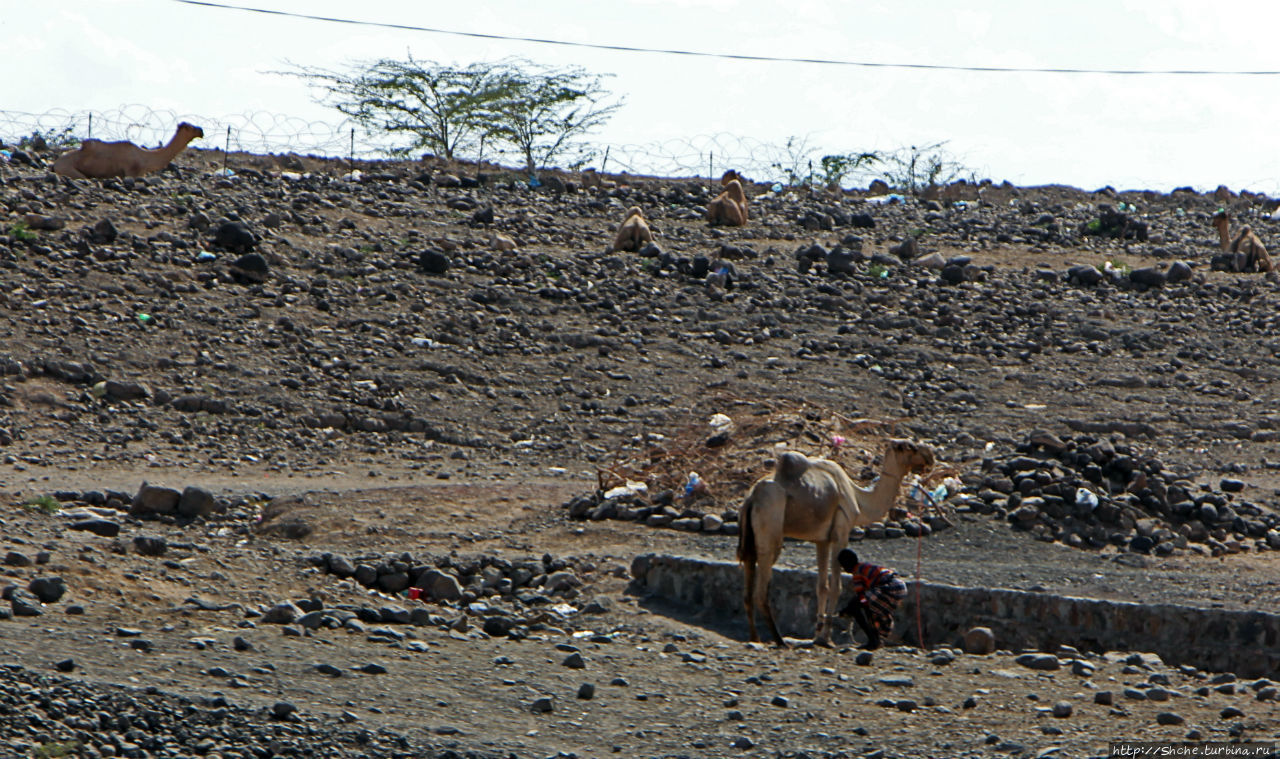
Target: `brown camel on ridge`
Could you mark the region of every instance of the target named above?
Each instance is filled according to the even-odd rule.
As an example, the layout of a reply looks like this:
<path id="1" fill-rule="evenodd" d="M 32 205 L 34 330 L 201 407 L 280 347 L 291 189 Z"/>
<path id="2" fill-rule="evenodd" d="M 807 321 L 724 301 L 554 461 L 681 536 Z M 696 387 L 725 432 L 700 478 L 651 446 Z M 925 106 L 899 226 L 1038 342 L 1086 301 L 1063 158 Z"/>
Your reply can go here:
<path id="1" fill-rule="evenodd" d="M 773 566 L 782 550 L 784 537 L 814 542 L 817 548 L 817 619 L 814 642 L 829 644 L 831 622 L 840 593 L 840 572 L 835 556 L 847 545 L 850 529 L 884 519 L 897 499 L 901 482 L 910 471 L 928 471 L 936 461 L 931 447 L 900 438 L 887 441 L 880 477 L 871 488 L 858 487 L 838 464 L 827 459 L 811 458 L 795 451 L 779 455 L 773 474 L 756 481 L 740 509 L 738 557 L 744 568 L 744 600 L 751 642 L 760 641 L 755 622 L 755 609 L 760 607 L 777 646 L 787 646 L 775 623 L 768 593 Z"/>
<path id="2" fill-rule="evenodd" d="M 64 153 L 54 162 L 53 171 L 60 175 L 75 178 L 137 177 L 163 170 L 193 139 L 203 137 L 203 129 L 182 121 L 178 126 L 172 139 L 163 147 L 156 149 L 142 148 L 129 141 L 104 142 L 96 139 L 85 139 L 78 148 Z"/>
<path id="3" fill-rule="evenodd" d="M 1249 226 L 1242 227 L 1233 242 L 1229 231 L 1230 217 L 1227 211 L 1221 209 L 1213 218 L 1213 224 L 1218 230 L 1223 253 L 1231 254 L 1231 267 L 1236 272 L 1248 271 L 1269 272 L 1273 267 L 1266 250 L 1261 241 Z"/>
<path id="4" fill-rule="evenodd" d="M 635 252 L 653 241 L 653 236 L 642 211 L 639 207 L 631 207 L 625 219 L 619 227 L 616 233 L 612 248 L 613 252 L 626 251 Z"/>
<path id="5" fill-rule="evenodd" d="M 730 226 L 745 226 L 749 218 L 749 205 L 741 182 L 737 177 L 737 173 L 731 170 L 721 179 L 724 190 L 707 204 L 707 219 L 712 224 L 722 224 Z"/>

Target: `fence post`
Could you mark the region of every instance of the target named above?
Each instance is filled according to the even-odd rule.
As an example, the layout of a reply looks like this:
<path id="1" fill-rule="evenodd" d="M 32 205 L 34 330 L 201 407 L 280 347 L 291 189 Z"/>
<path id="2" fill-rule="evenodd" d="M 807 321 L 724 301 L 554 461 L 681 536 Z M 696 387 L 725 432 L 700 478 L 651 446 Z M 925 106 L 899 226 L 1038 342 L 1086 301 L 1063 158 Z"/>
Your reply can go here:
<path id="1" fill-rule="evenodd" d="M 229 153 L 229 145 L 232 131 L 232 127 L 228 124 L 226 139 L 226 143 L 224 147 L 224 164 L 222 173 L 224 177 L 228 175 L 227 165 Z"/>
<path id="2" fill-rule="evenodd" d="M 600 174 L 603 175 L 607 166 L 607 162 L 609 158 L 610 146 L 606 146 L 606 151 L 603 158 L 600 171 Z"/>
<path id="3" fill-rule="evenodd" d="M 92 138 L 93 122 L 93 113 L 89 111 L 88 118 L 88 132 L 87 139 Z"/>
<path id="4" fill-rule="evenodd" d="M 709 181 L 712 185 L 712 189 L 714 189 L 714 161 L 713 159 L 714 155 L 714 151 L 709 151 Z"/>
<path id="5" fill-rule="evenodd" d="M 350 140 L 349 163 L 349 172 L 355 172 L 354 161 L 354 137 L 355 131 L 353 126 L 350 131 Z"/>

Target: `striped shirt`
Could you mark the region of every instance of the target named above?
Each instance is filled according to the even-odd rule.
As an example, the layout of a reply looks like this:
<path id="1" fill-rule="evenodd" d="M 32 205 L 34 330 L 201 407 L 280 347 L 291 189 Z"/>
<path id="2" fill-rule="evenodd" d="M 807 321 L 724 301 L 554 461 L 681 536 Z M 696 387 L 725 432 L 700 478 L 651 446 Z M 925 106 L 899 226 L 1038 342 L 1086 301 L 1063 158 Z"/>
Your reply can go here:
<path id="1" fill-rule="evenodd" d="M 856 597 L 863 597 L 868 589 L 884 583 L 889 582 L 896 578 L 896 573 L 891 569 L 867 563 L 860 563 L 852 573 L 852 580 L 850 588 Z"/>

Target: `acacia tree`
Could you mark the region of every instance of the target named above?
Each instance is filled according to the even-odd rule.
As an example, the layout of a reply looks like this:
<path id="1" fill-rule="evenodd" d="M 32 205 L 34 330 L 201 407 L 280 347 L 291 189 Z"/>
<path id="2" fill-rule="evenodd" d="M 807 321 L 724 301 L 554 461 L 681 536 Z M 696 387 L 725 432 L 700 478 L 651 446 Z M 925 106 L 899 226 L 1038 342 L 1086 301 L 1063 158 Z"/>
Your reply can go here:
<path id="1" fill-rule="evenodd" d="M 387 59 L 353 65 L 349 71 L 342 72 L 313 67 L 299 67 L 283 74 L 301 77 L 322 91 L 319 101 L 336 109 L 366 129 L 409 137 L 409 144 L 391 148 L 392 154 L 403 155 L 425 149 L 451 160 L 458 154 L 470 152 L 492 131 L 493 106 L 512 95 L 506 88 L 512 85 L 501 67 L 483 63 L 474 63 L 463 67 L 416 61 L 411 56 L 405 61 Z"/>
<path id="2" fill-rule="evenodd" d="M 511 59 L 498 64 L 499 77 L 505 84 L 495 106 L 497 111 L 493 127 L 494 136 L 513 147 L 524 160 L 526 170 L 531 174 L 571 150 L 584 148 L 583 138 L 606 123 L 622 102 L 606 103 L 611 93 L 603 87 L 603 76 L 590 74 L 580 67 L 555 68 L 539 65 L 523 59 Z"/>

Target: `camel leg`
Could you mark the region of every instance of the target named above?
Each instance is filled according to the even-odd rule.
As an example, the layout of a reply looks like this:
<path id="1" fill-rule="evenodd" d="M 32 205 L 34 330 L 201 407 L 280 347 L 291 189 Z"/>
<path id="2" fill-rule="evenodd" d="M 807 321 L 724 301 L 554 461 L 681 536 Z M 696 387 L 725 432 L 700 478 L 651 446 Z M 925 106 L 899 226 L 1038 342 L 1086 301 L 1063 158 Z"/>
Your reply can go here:
<path id="1" fill-rule="evenodd" d="M 763 558 L 758 567 L 758 575 L 755 590 L 755 603 L 764 613 L 765 620 L 777 646 L 781 648 L 788 647 L 786 642 L 777 626 L 771 605 L 769 593 L 773 565 L 777 557 L 776 552 Z"/>
<path id="2" fill-rule="evenodd" d="M 831 609 L 829 609 L 831 596 L 830 569 L 830 543 L 827 541 L 817 542 L 817 569 L 818 577 L 817 582 L 816 621 L 814 643 L 822 645 L 830 645 Z"/>
<path id="3" fill-rule="evenodd" d="M 755 601 L 756 573 L 756 564 L 750 560 L 743 563 L 744 571 L 744 604 L 747 618 L 750 642 L 760 642 L 755 617 L 756 605 Z"/>

